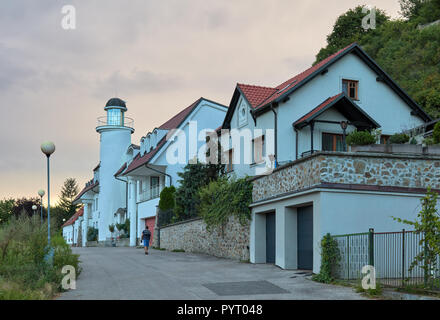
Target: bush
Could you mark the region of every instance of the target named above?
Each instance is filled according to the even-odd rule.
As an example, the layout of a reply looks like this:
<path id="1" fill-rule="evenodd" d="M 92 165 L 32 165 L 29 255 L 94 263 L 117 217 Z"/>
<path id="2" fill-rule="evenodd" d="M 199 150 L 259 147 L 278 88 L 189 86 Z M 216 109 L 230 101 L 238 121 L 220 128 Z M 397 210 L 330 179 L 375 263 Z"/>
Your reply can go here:
<path id="1" fill-rule="evenodd" d="M 98 237 L 98 229 L 93 227 L 89 227 L 88 229 L 87 236 L 87 241 L 97 241 Z"/>
<path id="2" fill-rule="evenodd" d="M 206 224 L 208 229 L 217 226 L 224 225 L 231 216 L 235 215 L 243 225 L 249 221 L 251 217 L 251 213 L 249 206 L 252 201 L 252 183 L 245 178 L 234 180 L 236 179 L 228 179 L 228 177 L 223 177 L 211 182 L 206 186 L 201 188 L 199 192 L 200 201 L 199 210 L 199 215 L 202 217 Z"/>
<path id="3" fill-rule="evenodd" d="M 330 234 L 326 234 L 321 241 L 321 262 L 320 273 L 314 276 L 313 280 L 324 283 L 329 283 L 333 282 L 336 278 L 340 260 L 340 254 L 338 246 L 337 240 L 333 238 Z"/>
<path id="4" fill-rule="evenodd" d="M 175 196 L 176 188 L 173 186 L 169 186 L 171 187 L 166 187 L 161 191 L 160 196 L 159 205 L 159 209 L 163 210 L 164 211 L 172 209 L 175 207 Z"/>
<path id="5" fill-rule="evenodd" d="M 376 138 L 374 135 L 367 131 L 358 131 L 356 130 L 347 135 L 346 139 L 346 143 L 349 145 L 368 145 L 375 144 L 376 142 Z"/>
<path id="6" fill-rule="evenodd" d="M 434 139 L 432 138 L 425 138 L 423 141 L 424 144 L 428 146 L 431 145 L 435 145 Z"/>
<path id="7" fill-rule="evenodd" d="M 113 233 L 115 229 L 115 225 L 114 224 L 110 224 L 112 225 L 109 225 L 109 230 L 112 234 Z"/>
<path id="8" fill-rule="evenodd" d="M 440 121 L 436 123 L 433 130 L 433 136 L 432 136 L 434 144 L 440 144 Z"/>
<path id="9" fill-rule="evenodd" d="M 61 235 L 54 232 L 51 237 L 51 245 L 54 254 L 52 265 L 46 262 L 45 257 L 48 252 L 47 241 L 47 224 L 41 224 L 39 217 L 31 217 L 21 216 L 18 218 L 12 217 L 8 223 L 3 225 L 0 229 L 0 299 L 50 299 L 58 292 L 62 291 L 61 285 L 61 281 L 64 275 L 60 272 L 64 265 L 72 265 L 75 269 L 78 275 L 80 271 L 78 255 L 73 254 L 70 247 Z"/>
<path id="10" fill-rule="evenodd" d="M 398 134 L 400 133 L 392 135 L 389 139 L 389 143 L 392 144 L 404 144 L 408 142 L 409 142 L 410 138 L 407 134 L 402 134 L 404 133 Z"/>
<path id="11" fill-rule="evenodd" d="M 194 164 L 190 164 L 186 165 L 183 172 L 179 172 L 178 174 L 181 179 L 180 181 L 180 187 L 176 190 L 175 197 L 176 206 L 174 211 L 173 222 L 188 220 L 197 216 L 197 208 L 200 202 L 199 195 L 199 188 L 206 186 L 210 182 L 216 180 L 224 170 L 224 165 L 207 164 L 198 163 Z"/>

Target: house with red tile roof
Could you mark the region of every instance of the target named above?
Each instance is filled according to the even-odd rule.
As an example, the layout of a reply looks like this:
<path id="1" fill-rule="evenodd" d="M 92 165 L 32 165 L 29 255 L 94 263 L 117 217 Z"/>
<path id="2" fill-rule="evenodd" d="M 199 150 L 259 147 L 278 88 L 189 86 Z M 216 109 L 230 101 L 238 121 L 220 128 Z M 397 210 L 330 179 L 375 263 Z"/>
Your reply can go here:
<path id="1" fill-rule="evenodd" d="M 100 135 L 100 160 L 93 170 L 93 178 L 87 182 L 73 203 L 82 204 L 81 215 L 75 214 L 63 227 L 63 232 L 72 243 L 85 246 L 87 241 L 87 230 L 92 227 L 98 229 L 98 241 L 108 243 L 114 238 L 122 235 L 120 231 L 110 232 L 109 226 L 123 223 L 130 218 L 130 244 L 133 246 L 137 244 L 140 234 L 147 224 L 154 233 L 155 216 L 160 193 L 164 187 L 179 184 L 177 172 L 181 172 L 189 160 L 198 157 L 198 151 L 206 142 L 206 132 L 212 132 L 222 124 L 227 110 L 226 106 L 204 98 L 198 99 L 161 125 L 153 129 L 142 137 L 139 145 L 131 143 L 131 135 L 134 131 L 133 120 L 125 116 L 127 109 L 125 102 L 118 98 L 111 98 L 105 106 L 106 116 L 98 118 L 96 130 Z M 82 238 L 81 244 L 76 243 Z"/>
<path id="2" fill-rule="evenodd" d="M 81 230 L 82 219 L 84 212 L 84 208 L 82 207 L 77 210 L 77 212 L 62 225 L 63 235 L 63 236 L 67 243 L 73 245 L 77 245 L 78 241 L 78 237 L 79 233 L 77 232 Z"/>
<path id="3" fill-rule="evenodd" d="M 440 184 L 433 177 L 440 174 L 440 157 L 435 150 L 431 153 L 419 145 L 390 145 L 385 143 L 391 135 L 432 124 L 431 119 L 403 89 L 398 86 L 383 69 L 372 60 L 358 44 L 354 43 L 344 48 L 308 69 L 276 86 L 237 84 L 234 92 L 220 133 L 223 150 L 233 162 L 227 167 L 231 175 L 244 176 L 253 176 L 253 199 L 251 205 L 250 242 L 249 249 L 251 263 L 270 263 L 285 269 L 295 269 L 319 271 L 321 255 L 320 241 L 325 234 L 339 235 L 368 232 L 370 228 L 380 232 L 401 230 L 404 226 L 391 218 L 397 217 L 411 221 L 415 220 L 420 209 L 420 201 L 429 186 L 440 191 Z M 355 130 L 375 130 L 377 137 L 377 145 L 347 147 L 345 137 Z M 242 137 L 249 137 L 247 141 L 234 144 L 232 132 L 239 132 Z M 385 264 L 379 257 L 374 257 L 375 267 Z M 258 174 L 259 167 L 270 167 L 266 174 Z M 357 261 L 361 269 L 367 260 Z M 232 139 L 222 139 L 230 133 Z"/>
<path id="4" fill-rule="evenodd" d="M 353 43 L 306 70 L 276 86 L 237 84 L 221 129 L 244 131 L 249 129 L 253 134 L 251 143 L 241 143 L 234 148 L 233 143 L 222 145 L 224 151 L 234 162 L 228 169 L 238 176 L 255 175 L 257 168 L 273 161 L 273 167 L 294 161 L 319 150 L 338 151 L 346 150 L 343 141 L 345 135 L 355 130 L 380 129 L 382 133 L 382 141 L 391 135 L 407 129 L 422 125 L 431 119 L 404 90 L 399 87 L 365 52 L 358 44 Z M 264 142 L 264 156 L 255 152 L 258 148 L 253 144 Z M 344 130 L 341 123 L 348 124 Z"/>
<path id="5" fill-rule="evenodd" d="M 206 133 L 215 131 L 222 123 L 227 110 L 226 106 L 204 98 L 200 98 L 164 123 L 151 131 L 141 138 L 139 150 L 127 150 L 126 160 L 114 174 L 115 178 L 127 182 L 128 188 L 127 209 L 131 224 L 130 229 L 138 231 L 130 234 L 130 245 L 136 245 L 137 239 L 144 228 L 148 225 L 151 232 L 154 232 L 155 219 L 160 193 L 164 187 L 174 186 L 178 188 L 179 182 L 178 172 L 182 172 L 191 159 L 199 158 L 198 152 L 206 142 Z"/>

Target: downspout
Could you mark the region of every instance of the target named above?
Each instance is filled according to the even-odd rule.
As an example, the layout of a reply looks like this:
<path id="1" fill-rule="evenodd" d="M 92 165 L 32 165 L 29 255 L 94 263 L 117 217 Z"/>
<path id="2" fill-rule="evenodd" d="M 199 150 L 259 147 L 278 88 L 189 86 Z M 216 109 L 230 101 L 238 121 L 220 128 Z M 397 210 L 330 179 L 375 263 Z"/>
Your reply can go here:
<path id="1" fill-rule="evenodd" d="M 127 180 L 124 180 L 115 176 L 115 180 L 116 179 L 125 183 L 126 185 L 126 198 L 125 196 L 126 200 L 125 206 L 126 212 L 126 218 L 127 220 L 128 212 L 128 178 L 125 179 Z"/>
<path id="2" fill-rule="evenodd" d="M 299 141 L 298 134 L 299 134 L 298 129 L 297 130 L 294 126 L 295 136 L 295 158 L 297 161 L 298 157 L 298 139 Z"/>
<path id="3" fill-rule="evenodd" d="M 274 125 L 275 135 L 274 133 L 275 139 L 275 147 L 274 145 L 275 153 L 274 157 L 275 159 L 275 168 L 277 168 L 278 159 L 277 158 L 277 134 L 277 113 L 274 108 L 274 104 L 271 104 L 271 109 L 274 114 Z"/>

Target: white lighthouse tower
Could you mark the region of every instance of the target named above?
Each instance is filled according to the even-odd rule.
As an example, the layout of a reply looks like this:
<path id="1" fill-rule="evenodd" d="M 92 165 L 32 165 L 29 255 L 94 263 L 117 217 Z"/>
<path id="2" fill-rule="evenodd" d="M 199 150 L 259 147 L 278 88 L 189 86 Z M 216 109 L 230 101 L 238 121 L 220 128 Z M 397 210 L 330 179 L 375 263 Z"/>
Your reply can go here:
<path id="1" fill-rule="evenodd" d="M 131 142 L 131 135 L 134 131 L 132 119 L 124 116 L 127 110 L 125 102 L 118 98 L 112 98 L 107 103 L 104 109 L 107 113 L 106 116 L 98 118 L 98 125 L 95 130 L 100 134 L 100 158 L 99 181 L 99 198 L 98 202 L 99 212 L 98 226 L 99 230 L 99 241 L 108 240 L 111 236 L 109 229 L 109 225 L 113 223 L 114 215 L 118 209 L 126 207 L 126 187 L 125 183 L 114 178 L 115 172 L 121 167 L 124 155 Z"/>

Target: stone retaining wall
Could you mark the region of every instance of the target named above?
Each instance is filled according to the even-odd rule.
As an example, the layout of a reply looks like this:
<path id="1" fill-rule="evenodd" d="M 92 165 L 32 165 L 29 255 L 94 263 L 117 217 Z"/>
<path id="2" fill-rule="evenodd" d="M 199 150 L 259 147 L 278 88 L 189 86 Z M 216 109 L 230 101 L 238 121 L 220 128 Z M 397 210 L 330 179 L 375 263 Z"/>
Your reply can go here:
<path id="1" fill-rule="evenodd" d="M 160 247 L 169 250 L 185 250 L 185 252 L 200 253 L 212 255 L 218 257 L 247 261 L 249 260 L 249 225 L 242 226 L 235 217 L 231 217 L 224 228 L 217 228 L 208 232 L 206 225 L 202 219 L 196 219 L 171 225 L 160 229 Z"/>
<path id="2" fill-rule="evenodd" d="M 319 152 L 319 153 L 278 168 L 271 175 L 259 177 L 253 180 L 253 202 L 261 201 L 281 194 L 298 191 L 327 183 L 334 184 L 367 185 L 412 188 L 427 188 L 440 189 L 440 157 L 436 156 L 414 155 L 403 155 L 379 153 Z"/>

